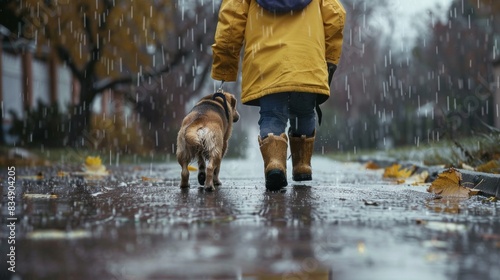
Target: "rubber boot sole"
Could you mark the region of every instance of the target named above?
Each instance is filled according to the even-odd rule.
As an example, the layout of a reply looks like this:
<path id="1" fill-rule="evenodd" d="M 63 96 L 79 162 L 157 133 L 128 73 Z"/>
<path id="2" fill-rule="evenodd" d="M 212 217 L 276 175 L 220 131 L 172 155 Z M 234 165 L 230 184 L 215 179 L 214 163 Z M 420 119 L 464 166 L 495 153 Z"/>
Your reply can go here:
<path id="1" fill-rule="evenodd" d="M 286 186 L 287 186 L 287 182 L 285 173 L 280 170 L 276 169 L 270 171 L 266 174 L 266 178 L 265 186 L 266 184 L 266 189 L 272 191 L 277 191 Z"/>
<path id="2" fill-rule="evenodd" d="M 293 180 L 296 181 L 311 181 L 312 179 L 312 174 L 294 174 L 293 176 Z"/>

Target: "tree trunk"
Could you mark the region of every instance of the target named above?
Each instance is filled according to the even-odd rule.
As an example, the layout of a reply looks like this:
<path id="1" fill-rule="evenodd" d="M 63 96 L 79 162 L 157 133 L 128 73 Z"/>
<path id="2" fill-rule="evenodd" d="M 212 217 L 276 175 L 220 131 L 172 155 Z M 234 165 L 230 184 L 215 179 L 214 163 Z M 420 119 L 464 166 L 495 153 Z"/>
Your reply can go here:
<path id="1" fill-rule="evenodd" d="M 73 108 L 71 114 L 68 144 L 76 148 L 89 147 L 92 142 L 92 137 L 90 133 L 90 129 L 92 112 L 92 105 L 96 95 L 96 94 L 91 87 L 87 86 L 91 83 L 87 82 L 83 82 L 82 84 L 79 101 Z"/>
<path id="2" fill-rule="evenodd" d="M 57 58 L 57 54 L 53 51 L 52 50 L 49 56 L 48 68 L 49 76 L 49 89 L 50 105 L 57 105 L 58 95 L 58 79 Z"/>
<path id="3" fill-rule="evenodd" d="M 33 104 L 33 75 L 32 64 L 33 54 L 25 49 L 22 54 L 21 59 L 22 57 L 22 79 L 21 84 L 22 82 L 23 98 L 23 106 L 24 114 L 26 115 L 28 111 L 32 108 Z"/>

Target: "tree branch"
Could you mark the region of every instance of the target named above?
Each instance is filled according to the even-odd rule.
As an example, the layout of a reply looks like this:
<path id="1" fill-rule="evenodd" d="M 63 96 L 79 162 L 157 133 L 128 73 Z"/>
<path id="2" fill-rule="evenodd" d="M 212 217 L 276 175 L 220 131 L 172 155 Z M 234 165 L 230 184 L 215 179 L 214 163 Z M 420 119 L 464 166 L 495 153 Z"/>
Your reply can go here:
<path id="1" fill-rule="evenodd" d="M 112 89 L 119 85 L 128 84 L 137 82 L 137 78 L 132 76 L 127 76 L 125 77 L 121 77 L 113 80 L 103 81 L 101 85 L 95 85 L 95 92 L 102 92 L 108 89 Z M 146 73 L 139 78 L 144 79 L 159 76 L 165 73 L 170 72 L 171 68 L 176 66 L 182 62 L 182 58 L 188 53 L 186 52 L 179 52 L 175 57 L 173 61 L 157 71 Z"/>
<path id="2" fill-rule="evenodd" d="M 67 49 L 59 45 L 57 46 L 56 47 L 57 53 L 60 59 L 66 63 L 66 64 L 70 69 L 72 73 L 77 79 L 81 81 L 83 80 L 83 76 L 81 72 L 76 65 L 73 60 Z"/>

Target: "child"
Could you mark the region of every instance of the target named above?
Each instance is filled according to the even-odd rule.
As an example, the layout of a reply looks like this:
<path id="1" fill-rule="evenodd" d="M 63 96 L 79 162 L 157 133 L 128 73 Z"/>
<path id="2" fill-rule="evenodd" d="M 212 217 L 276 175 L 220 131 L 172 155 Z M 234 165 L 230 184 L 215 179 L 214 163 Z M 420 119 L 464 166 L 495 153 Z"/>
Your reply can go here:
<path id="1" fill-rule="evenodd" d="M 319 105 L 327 100 L 330 94 L 330 87 L 331 78 L 339 62 L 342 48 L 345 11 L 339 0 L 222 0 L 215 37 L 215 42 L 212 46 L 213 52 L 212 79 L 224 81 L 236 81 L 241 49 L 244 44 L 244 55 L 242 63 L 242 104 L 260 106 L 259 135 L 258 139 L 264 163 L 266 189 L 277 190 L 287 185 L 286 172 L 286 163 L 288 140 L 291 148 L 294 181 L 306 181 L 312 179 L 311 159 L 315 140 L 315 107 L 319 111 Z M 296 4 L 300 7 L 283 8 L 282 3 Z M 290 121 L 288 137 L 284 130 Z M 318 111 L 319 122 L 321 117 Z"/>

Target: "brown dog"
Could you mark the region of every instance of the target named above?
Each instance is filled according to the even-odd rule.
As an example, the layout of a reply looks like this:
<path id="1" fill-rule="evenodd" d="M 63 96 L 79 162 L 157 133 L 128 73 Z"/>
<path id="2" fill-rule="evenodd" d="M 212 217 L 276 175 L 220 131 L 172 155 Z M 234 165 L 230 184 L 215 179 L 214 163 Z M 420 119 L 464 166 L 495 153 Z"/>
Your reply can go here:
<path id="1" fill-rule="evenodd" d="M 177 142 L 177 159 L 182 168 L 180 188 L 189 188 L 189 174 L 188 165 L 195 157 L 198 161 L 198 181 L 200 185 L 204 185 L 206 190 L 213 191 L 215 185 L 220 185 L 221 183 L 218 177 L 222 158 L 226 153 L 228 145 L 228 141 L 231 135 L 233 123 L 238 121 L 240 116 L 236 109 L 236 98 L 231 94 L 226 92 L 222 93 L 218 92 L 204 97 L 196 104 L 188 115 L 183 120 L 182 125 L 178 133 Z"/>

